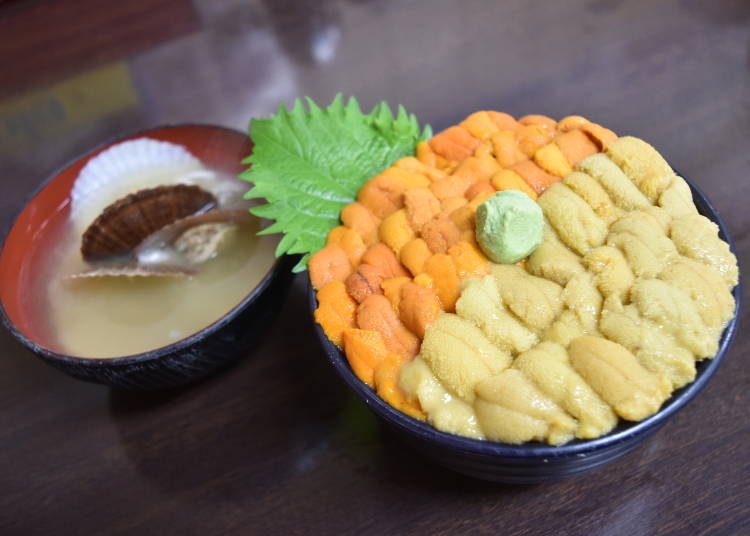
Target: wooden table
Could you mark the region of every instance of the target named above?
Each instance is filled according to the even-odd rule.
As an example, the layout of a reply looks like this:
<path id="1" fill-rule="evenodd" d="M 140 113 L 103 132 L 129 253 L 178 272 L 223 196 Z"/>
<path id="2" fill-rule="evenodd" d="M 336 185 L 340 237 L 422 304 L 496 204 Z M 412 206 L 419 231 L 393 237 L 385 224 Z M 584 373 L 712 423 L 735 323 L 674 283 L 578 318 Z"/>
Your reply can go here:
<path id="1" fill-rule="evenodd" d="M 382 99 L 402 104 L 438 130 L 483 107 L 515 114 L 584 115 L 623 134 L 635 134 L 653 143 L 675 167 L 707 191 L 732 231 L 741 267 L 750 264 L 750 152 L 750 64 L 748 49 L 750 4 L 741 0 L 637 2 L 594 0 L 543 2 L 344 0 L 328 2 L 173 0 L 100 3 L 92 0 L 18 0 L 0 3 L 0 213 L 8 225 L 25 196 L 57 166 L 106 138 L 164 123 L 206 122 L 244 129 L 250 117 L 271 114 L 278 102 L 307 94 L 324 103 L 337 92 L 356 95 L 366 109 Z M 231 370 L 187 389 L 151 394 L 125 393 L 73 380 L 36 359 L 5 331 L 0 332 L 0 534 L 364 534 L 431 533 L 648 535 L 659 534 L 750 534 L 750 368 L 747 363 L 750 338 L 742 327 L 730 355 L 706 389 L 644 446 L 594 474 L 554 484 L 525 487 L 487 484 L 458 476 L 434 466 L 393 436 L 345 389 L 325 360 L 311 328 L 301 275 L 297 280 L 277 322 L 248 357 Z"/>

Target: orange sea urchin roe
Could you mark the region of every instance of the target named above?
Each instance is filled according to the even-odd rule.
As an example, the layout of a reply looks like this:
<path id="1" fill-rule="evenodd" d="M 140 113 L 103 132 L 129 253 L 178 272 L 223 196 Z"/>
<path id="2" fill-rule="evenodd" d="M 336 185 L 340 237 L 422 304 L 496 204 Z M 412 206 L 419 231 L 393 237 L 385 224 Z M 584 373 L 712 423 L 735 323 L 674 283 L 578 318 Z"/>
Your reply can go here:
<path id="1" fill-rule="evenodd" d="M 460 292 L 460 279 L 486 274 L 489 262 L 477 246 L 474 231 L 474 213 L 477 206 L 496 191 L 508 189 L 521 190 L 533 199 L 570 172 L 579 160 L 604 149 L 617 137 L 615 133 L 580 116 L 568 116 L 558 122 L 544 115 L 527 115 L 518 120 L 503 112 L 477 111 L 459 123 L 418 144 L 415 157 L 403 158 L 364 184 L 356 201 L 342 210 L 343 225 L 331 231 L 327 247 L 312 256 L 309 265 L 310 277 L 318 291 L 328 284 L 325 303 L 316 318 L 335 343 L 346 346 L 346 341 L 355 339 L 340 334 L 346 329 L 341 315 L 327 312 L 335 309 L 330 302 L 336 294 L 343 300 L 344 287 L 349 296 L 343 311 L 359 302 L 361 311 L 356 321 L 358 330 L 377 331 L 390 346 L 389 373 L 380 376 L 391 377 L 394 369 L 416 353 L 427 325 L 437 317 L 440 310 L 451 311 Z M 362 380 L 372 385 L 374 372 L 376 388 L 381 391 L 374 359 L 366 360 L 367 345 L 346 349 L 347 356 L 357 361 L 351 365 Z M 397 408 L 417 417 L 423 416 L 413 401 L 405 398 L 395 383 L 390 381 L 382 396 Z"/>

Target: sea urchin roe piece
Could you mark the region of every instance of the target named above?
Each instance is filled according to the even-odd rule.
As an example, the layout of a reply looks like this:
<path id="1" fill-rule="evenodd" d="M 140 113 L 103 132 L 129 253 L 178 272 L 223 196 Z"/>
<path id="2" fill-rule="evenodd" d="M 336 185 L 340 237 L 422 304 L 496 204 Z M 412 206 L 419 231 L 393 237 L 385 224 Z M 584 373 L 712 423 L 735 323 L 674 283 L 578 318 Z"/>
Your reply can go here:
<path id="1" fill-rule="evenodd" d="M 344 225 L 358 233 L 366 246 L 371 245 L 377 241 L 378 237 L 378 228 L 380 221 L 372 212 L 359 202 L 355 202 L 347 205 L 342 209 L 341 218 Z"/>
<path id="2" fill-rule="evenodd" d="M 609 195 L 599 182 L 589 175 L 580 171 L 575 171 L 565 176 L 562 182 L 587 203 L 594 211 L 607 225 L 611 224 L 624 214 L 623 210 L 616 206 Z"/>
<path id="3" fill-rule="evenodd" d="M 401 299 L 401 287 L 412 280 L 411 278 L 404 276 L 395 277 L 386 279 L 381 282 L 381 287 L 385 296 L 389 301 L 395 311 L 399 311 L 399 306 Z"/>
<path id="4" fill-rule="evenodd" d="M 498 126 L 494 123 L 487 112 L 488 111 L 478 111 L 468 116 L 461 124 L 463 126 L 473 135 L 477 138 L 483 140 L 489 137 L 493 133 L 499 130 Z"/>
<path id="5" fill-rule="evenodd" d="M 359 264 L 362 256 L 367 249 L 361 236 L 355 231 L 344 226 L 338 226 L 329 232 L 327 240 L 327 245 L 332 243 L 337 244 L 342 247 L 347 254 L 352 265 L 355 267 Z"/>
<path id="6" fill-rule="evenodd" d="M 599 153 L 588 157 L 580 161 L 576 166 L 576 170 L 588 174 L 600 183 L 616 206 L 626 211 L 643 209 L 651 205 L 648 199 L 614 162 L 607 155 Z"/>
<path id="7" fill-rule="evenodd" d="M 697 214 L 688 214 L 672 221 L 669 231 L 672 239 L 679 253 L 686 257 L 700 261 L 722 276 L 723 280 L 730 288 L 738 284 L 738 270 L 736 257 L 731 251 L 728 244 L 718 236 L 719 229 L 717 225 L 704 216 Z"/>
<path id="8" fill-rule="evenodd" d="M 572 172 L 572 168 L 566 159 L 564 155 L 557 145 L 550 143 L 537 150 L 534 155 L 534 161 L 545 171 L 555 176 L 563 177 Z"/>
<path id="9" fill-rule="evenodd" d="M 497 285 L 503 304 L 510 311 L 530 329 L 538 333 L 546 329 L 562 311 L 563 305 L 561 298 L 562 286 L 546 279 L 530 275 L 521 267 L 514 265 L 491 265 L 491 272 Z"/>
<path id="10" fill-rule="evenodd" d="M 584 200 L 563 183 L 557 183 L 548 189 L 538 200 L 539 206 L 552 227 L 556 230 L 562 242 L 577 253 L 582 255 L 591 249 L 602 245 L 607 235 L 608 229 L 605 223 Z"/>
<path id="11" fill-rule="evenodd" d="M 610 431 L 617 423 L 617 418 L 611 407 L 602 400 L 571 366 L 567 353 L 563 346 L 548 342 L 544 342 L 518 356 L 512 367 L 522 371 L 540 391 L 578 420 L 576 436 L 585 439 L 595 438 Z"/>
<path id="12" fill-rule="evenodd" d="M 518 190 L 528 195 L 532 200 L 536 200 L 538 196 L 536 192 L 530 187 L 518 173 L 510 169 L 503 169 L 494 175 L 491 180 L 491 185 L 497 190 Z"/>
<path id="13" fill-rule="evenodd" d="M 379 229 L 379 239 L 386 244 L 397 254 L 400 252 L 401 248 L 416 237 L 416 236 L 408 220 L 405 209 L 400 209 L 387 216 L 383 221 Z"/>
<path id="14" fill-rule="evenodd" d="M 547 279 L 563 286 L 575 275 L 584 272 L 580 257 L 571 251 L 566 245 L 562 243 L 554 230 L 549 224 L 545 224 L 543 232 L 543 241 L 527 259 L 526 269 L 530 274 Z"/>
<path id="15" fill-rule="evenodd" d="M 342 334 L 342 339 L 347 360 L 358 378 L 372 387 L 374 379 L 374 371 L 378 365 L 386 359 L 390 354 L 384 343 L 382 334 L 377 331 L 352 328 L 346 328 Z"/>
<path id="16" fill-rule="evenodd" d="M 423 272 L 425 263 L 432 255 L 432 253 L 426 243 L 422 238 L 416 238 L 402 247 L 399 253 L 400 260 L 410 271 L 415 276 Z"/>
<path id="17" fill-rule="evenodd" d="M 589 123 L 589 120 L 584 117 L 577 115 L 570 115 L 560 120 L 557 124 L 557 130 L 560 132 L 569 132 L 567 131 L 578 129 Z"/>
<path id="18" fill-rule="evenodd" d="M 544 221 L 541 208 L 525 194 L 516 190 L 505 190 L 497 193 L 488 199 L 477 208 L 475 219 L 477 240 L 484 253 L 493 261 L 499 263 L 514 263 L 528 256 L 542 242 Z"/>
<path id="19" fill-rule="evenodd" d="M 440 212 L 441 208 L 440 202 L 428 188 L 413 188 L 405 191 L 404 196 L 406 215 L 409 223 L 415 231 L 419 231 L 425 223 L 429 222 L 433 218 Z"/>
<path id="20" fill-rule="evenodd" d="M 447 432 L 480 439 L 485 438 L 477 423 L 477 419 L 472 406 L 449 392 L 436 377 L 429 365 L 422 358 L 418 357 L 402 366 L 399 381 L 399 386 L 409 397 L 416 398 L 429 420 L 437 429 Z"/>
<path id="21" fill-rule="evenodd" d="M 416 355 L 419 348 L 419 339 L 408 330 L 401 321 L 386 297 L 380 294 L 370 294 L 358 307 L 356 320 L 359 327 L 364 330 L 378 331 L 383 337 L 384 342 L 388 350 L 395 353 L 404 359 L 411 359 Z"/>
<path id="22" fill-rule="evenodd" d="M 644 368 L 654 374 L 666 377 L 672 383 L 672 388 L 676 389 L 692 381 L 695 377 L 696 372 L 694 355 L 659 326 L 641 315 L 634 304 L 623 306 L 616 301 L 610 299 L 603 310 L 599 326 L 600 332 L 610 340 L 623 346 L 633 353 Z"/>
<path id="23" fill-rule="evenodd" d="M 486 379 L 476 385 L 476 400 L 474 404 L 478 422 L 487 438 L 512 443 L 520 443 L 532 440 L 545 440 L 552 444 L 562 444 L 572 439 L 577 426 L 576 421 L 555 403 L 539 391 L 521 371 L 514 369 L 509 369 L 499 374 Z"/>
<path id="24" fill-rule="evenodd" d="M 438 318 L 441 312 L 441 304 L 439 298 L 432 289 L 416 283 L 409 281 L 403 284 L 399 289 L 398 311 L 400 318 L 406 327 L 423 340 L 426 328 Z"/>
<path id="25" fill-rule="evenodd" d="M 670 186 L 674 172 L 661 155 L 648 143 L 640 139 L 629 136 L 625 136 L 610 143 L 607 149 L 607 154 L 638 187 L 641 192 L 652 202 L 656 201 L 664 190 Z"/>
<path id="26" fill-rule="evenodd" d="M 457 314 L 463 318 L 471 321 L 480 327 L 489 340 L 503 351 L 514 354 L 528 350 L 539 342 L 536 334 L 527 328 L 510 312 L 505 309 L 495 279 L 491 274 L 481 278 L 469 278 L 456 305 Z"/>
<path id="27" fill-rule="evenodd" d="M 664 209 L 672 218 L 677 218 L 691 214 L 696 214 L 697 210 L 693 201 L 692 194 L 689 186 L 684 179 L 675 175 L 672 178 L 672 182 L 661 194 L 658 201 L 658 206 Z"/>
<path id="28" fill-rule="evenodd" d="M 591 250 L 583 257 L 582 261 L 587 270 L 595 275 L 594 282 L 604 298 L 611 296 L 617 296 L 623 299 L 629 292 L 634 280 L 632 269 L 622 251 L 612 246 L 602 246 Z"/>
<path id="29" fill-rule="evenodd" d="M 681 256 L 677 261 L 670 264 L 659 274 L 659 278 L 682 290 L 692 299 L 702 319 L 707 327 L 721 330 L 726 322 L 732 318 L 735 304 L 733 297 L 724 283 L 719 273 L 701 262 Z"/>
<path id="30" fill-rule="evenodd" d="M 717 340 L 703 322 L 695 305 L 688 294 L 666 282 L 656 279 L 640 279 L 632 286 L 630 294 L 631 300 L 637 307 L 642 317 L 646 318 L 660 326 L 665 331 L 672 334 L 680 344 L 694 354 L 698 359 L 712 356 L 716 353 L 718 344 Z"/>
<path id="31" fill-rule="evenodd" d="M 308 264 L 311 282 L 315 289 L 320 289 L 328 283 L 335 280 L 343 281 L 347 279 L 352 272 L 352 266 L 346 251 L 338 244 L 328 244 L 327 246 L 312 255 Z"/>
<path id="32" fill-rule="evenodd" d="M 652 374 L 642 367 L 634 356 L 621 345 L 600 337 L 584 336 L 572 341 L 569 347 L 570 360 L 574 368 L 605 401 L 612 406 L 617 414 L 624 419 L 632 421 L 641 420 L 657 412 L 671 391 L 671 383 L 665 376 Z"/>
<path id="33" fill-rule="evenodd" d="M 453 258 L 447 254 L 438 253 L 433 255 L 426 260 L 424 264 L 424 271 L 431 279 L 435 290 L 441 302 L 443 310 L 450 312 L 454 310 L 456 301 L 460 294 L 460 279 Z"/>
<path id="34" fill-rule="evenodd" d="M 451 393 L 468 402 L 474 402 L 474 387 L 479 381 L 501 372 L 511 365 L 511 356 L 491 343 L 478 327 L 471 322 L 453 314 L 443 313 L 426 329 L 419 356 L 428 364 L 438 379 Z"/>
<path id="35" fill-rule="evenodd" d="M 375 367 L 373 377 L 373 384 L 379 396 L 395 408 L 412 417 L 423 420 L 427 417 L 420 407 L 419 401 L 415 399 L 407 398 L 398 384 L 399 375 L 403 362 L 396 354 L 390 354 Z"/>
<path id="36" fill-rule="evenodd" d="M 428 142 L 432 150 L 438 155 L 446 159 L 456 161 L 460 161 L 470 156 L 480 143 L 480 140 L 473 136 L 467 129 L 462 126 L 452 126 L 436 135 Z"/>
<path id="37" fill-rule="evenodd" d="M 320 324 L 328 338 L 341 348 L 343 333 L 346 329 L 355 327 L 356 310 L 357 304 L 347 293 L 344 283 L 337 280 L 328 283 L 318 291 L 317 296 L 319 305 L 314 314 L 315 320 Z"/>

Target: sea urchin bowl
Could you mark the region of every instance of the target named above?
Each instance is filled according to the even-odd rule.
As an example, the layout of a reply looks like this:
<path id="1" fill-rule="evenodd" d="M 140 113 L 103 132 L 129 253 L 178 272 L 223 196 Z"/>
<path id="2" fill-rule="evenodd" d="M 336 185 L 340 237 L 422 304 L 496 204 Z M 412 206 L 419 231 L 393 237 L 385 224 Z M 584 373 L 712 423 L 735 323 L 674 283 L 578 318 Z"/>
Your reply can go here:
<path id="1" fill-rule="evenodd" d="M 328 339 L 319 325 L 315 324 L 316 333 L 331 364 L 351 390 L 379 417 L 420 453 L 438 464 L 460 473 L 483 480 L 516 484 L 532 484 L 558 480 L 583 474 L 599 468 L 621 457 L 634 449 L 655 432 L 699 393 L 714 374 L 723 361 L 735 335 L 740 314 L 741 283 L 734 288 L 735 314 L 723 332 L 716 357 L 698 362 L 696 379 L 691 383 L 675 391 L 657 413 L 639 422 L 629 423 L 623 421 L 609 434 L 593 440 L 575 440 L 561 446 L 551 446 L 540 443 L 529 443 L 518 445 L 468 438 L 443 432 L 424 422 L 410 417 L 395 409 L 382 399 L 353 373 L 343 352 Z M 706 196 L 689 181 L 696 207 L 700 213 L 718 224 L 721 238 L 730 244 L 730 249 L 735 250 L 726 226 Z M 309 285 L 309 304 L 311 313 L 318 307 L 314 291 Z"/>
<path id="2" fill-rule="evenodd" d="M 284 300 L 291 278 L 292 259 L 284 257 L 274 262 L 271 248 L 263 273 L 258 274 L 259 283 L 239 294 L 233 305 L 199 329 L 157 348 L 120 355 L 79 357 L 62 350 L 52 339 L 38 306 L 28 299 L 33 285 L 38 284 L 41 267 L 61 228 L 71 221 L 70 215 L 80 195 L 78 178 L 91 160 L 115 146 L 114 157 L 124 141 L 155 140 L 181 146 L 188 157 L 179 166 L 190 166 L 197 162 L 214 171 L 229 175 L 238 175 L 245 167 L 241 162 L 253 149 L 246 134 L 221 127 L 201 125 L 181 125 L 157 128 L 108 142 L 64 166 L 49 178 L 32 194 L 7 232 L 0 255 L 0 312 L 4 324 L 19 341 L 46 362 L 79 379 L 130 389 L 157 389 L 187 384 L 228 365 L 245 355 L 274 318 Z M 116 168 L 121 168 L 119 162 L 110 160 Z M 238 190 L 248 189 L 238 181 Z M 159 146 L 152 141 L 145 146 Z"/>

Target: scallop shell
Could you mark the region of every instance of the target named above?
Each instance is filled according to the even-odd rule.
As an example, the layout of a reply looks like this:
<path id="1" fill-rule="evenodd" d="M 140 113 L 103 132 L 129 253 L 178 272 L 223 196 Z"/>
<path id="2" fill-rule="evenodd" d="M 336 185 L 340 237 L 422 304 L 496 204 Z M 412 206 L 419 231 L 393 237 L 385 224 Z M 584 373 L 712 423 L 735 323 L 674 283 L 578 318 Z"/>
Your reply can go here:
<path id="1" fill-rule="evenodd" d="M 134 191 L 164 184 L 176 184 L 184 176 L 200 179 L 201 174 L 212 173 L 205 169 L 202 163 L 181 145 L 147 138 L 138 138 L 113 145 L 89 161 L 79 174 L 71 191 L 71 218 L 82 227 L 89 224 L 104 207 Z"/>
<path id="2" fill-rule="evenodd" d="M 145 239 L 134 251 L 139 263 L 146 265 L 175 262 L 175 255 L 189 264 L 199 264 L 211 258 L 215 255 L 227 234 L 239 224 L 251 221 L 252 217 L 247 210 L 213 210 L 181 219 L 167 226 Z"/>
<path id="3" fill-rule="evenodd" d="M 99 266 L 86 271 L 72 274 L 64 278 L 67 280 L 75 280 L 96 278 L 109 277 L 179 277 L 193 275 L 196 271 L 181 267 L 165 265 L 157 265 L 151 266 L 132 263 L 130 264 L 106 266 Z"/>
<path id="4" fill-rule="evenodd" d="M 225 222 L 213 222 L 198 225 L 189 229 L 176 240 L 174 246 L 177 251 L 186 258 L 188 262 L 195 265 L 202 263 L 216 256 L 222 245 L 226 243 L 229 238 L 237 228 L 236 225 Z"/>
<path id="5" fill-rule="evenodd" d="M 219 207 L 223 209 L 242 209 L 246 211 L 253 204 L 244 198 L 244 195 L 248 188 L 248 184 L 244 181 L 235 178 L 231 180 L 227 180 L 227 178 L 219 178 L 215 172 L 207 169 L 191 172 L 178 178 L 175 182 L 199 186 L 213 193 L 217 198 Z"/>
<path id="6" fill-rule="evenodd" d="M 91 262 L 118 257 L 130 256 L 138 245 L 155 232 L 183 218 L 211 208 L 216 204 L 216 198 L 209 192 L 197 186 L 178 184 L 141 190 L 128 195 L 108 206 L 85 231 L 82 238 L 81 251 L 84 260 Z"/>

